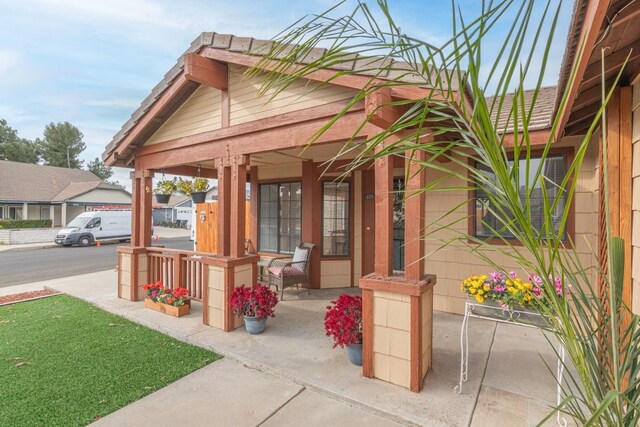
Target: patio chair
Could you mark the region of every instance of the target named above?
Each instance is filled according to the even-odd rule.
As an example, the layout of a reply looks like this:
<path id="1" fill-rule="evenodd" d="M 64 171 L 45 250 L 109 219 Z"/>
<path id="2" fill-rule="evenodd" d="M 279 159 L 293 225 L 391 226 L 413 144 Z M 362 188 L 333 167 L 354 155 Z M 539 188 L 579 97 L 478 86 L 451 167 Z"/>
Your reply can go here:
<path id="1" fill-rule="evenodd" d="M 301 243 L 296 249 L 292 257 L 283 257 L 273 258 L 270 262 L 267 269 L 269 277 L 268 282 L 269 287 L 274 284 L 277 290 L 279 289 L 281 293 L 281 300 L 283 300 L 285 287 L 299 286 L 306 287 L 310 296 L 309 279 L 309 272 L 311 253 L 315 245 L 310 243 Z"/>

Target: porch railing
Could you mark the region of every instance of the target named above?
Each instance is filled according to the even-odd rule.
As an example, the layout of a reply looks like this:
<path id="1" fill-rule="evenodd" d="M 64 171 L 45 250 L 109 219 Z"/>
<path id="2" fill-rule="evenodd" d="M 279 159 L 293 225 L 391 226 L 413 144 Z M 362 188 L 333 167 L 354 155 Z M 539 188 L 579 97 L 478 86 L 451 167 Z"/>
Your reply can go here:
<path id="1" fill-rule="evenodd" d="M 180 287 L 188 289 L 191 299 L 197 301 L 202 301 L 203 296 L 205 264 L 201 262 L 202 257 L 195 252 L 161 248 L 155 247 L 147 247 L 148 267 L 148 277 L 150 282 L 154 282 L 161 281 L 165 287 L 173 289 Z"/>

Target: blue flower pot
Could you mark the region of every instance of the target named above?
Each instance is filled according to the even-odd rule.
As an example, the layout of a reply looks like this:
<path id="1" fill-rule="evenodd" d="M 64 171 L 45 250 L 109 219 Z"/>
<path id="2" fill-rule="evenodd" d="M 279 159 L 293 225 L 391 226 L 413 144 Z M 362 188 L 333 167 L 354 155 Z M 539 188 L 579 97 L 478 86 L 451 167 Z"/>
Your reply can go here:
<path id="1" fill-rule="evenodd" d="M 244 316 L 244 321 L 245 327 L 248 333 L 254 335 L 260 334 L 265 330 L 267 318 L 266 317 L 262 318 Z"/>
<path id="2" fill-rule="evenodd" d="M 351 363 L 357 366 L 362 366 L 362 344 L 351 344 L 346 347 L 348 357 Z"/>

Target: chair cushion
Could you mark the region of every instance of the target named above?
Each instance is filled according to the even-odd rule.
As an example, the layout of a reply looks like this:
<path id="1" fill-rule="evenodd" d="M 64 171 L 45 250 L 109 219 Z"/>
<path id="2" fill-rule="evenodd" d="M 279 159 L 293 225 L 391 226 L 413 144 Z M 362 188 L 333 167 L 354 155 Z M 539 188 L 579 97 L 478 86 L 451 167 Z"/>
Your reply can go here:
<path id="1" fill-rule="evenodd" d="M 300 275 L 304 274 L 304 271 L 300 269 L 293 266 L 288 266 L 284 267 L 284 274 L 285 276 L 290 275 Z M 268 268 L 268 272 L 276 276 L 280 276 L 283 269 L 282 267 L 274 267 L 276 266 Z"/>
<path id="2" fill-rule="evenodd" d="M 307 261 L 308 251 L 307 249 L 302 249 L 304 248 L 297 247 L 294 253 L 292 261 L 294 263 Z"/>

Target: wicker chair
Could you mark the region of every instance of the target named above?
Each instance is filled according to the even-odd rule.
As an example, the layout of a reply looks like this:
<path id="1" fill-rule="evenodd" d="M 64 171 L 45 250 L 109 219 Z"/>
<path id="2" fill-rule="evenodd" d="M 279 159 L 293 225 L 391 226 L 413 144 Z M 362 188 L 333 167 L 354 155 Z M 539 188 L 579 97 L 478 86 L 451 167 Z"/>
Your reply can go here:
<path id="1" fill-rule="evenodd" d="M 309 282 L 309 272 L 311 253 L 315 245 L 310 243 L 301 243 L 295 250 L 293 257 L 280 257 L 272 259 L 269 264 L 267 269 L 269 277 L 268 283 L 270 288 L 274 284 L 281 292 L 281 300 L 283 300 L 284 292 L 285 288 L 299 285 L 307 288 L 310 295 Z"/>

